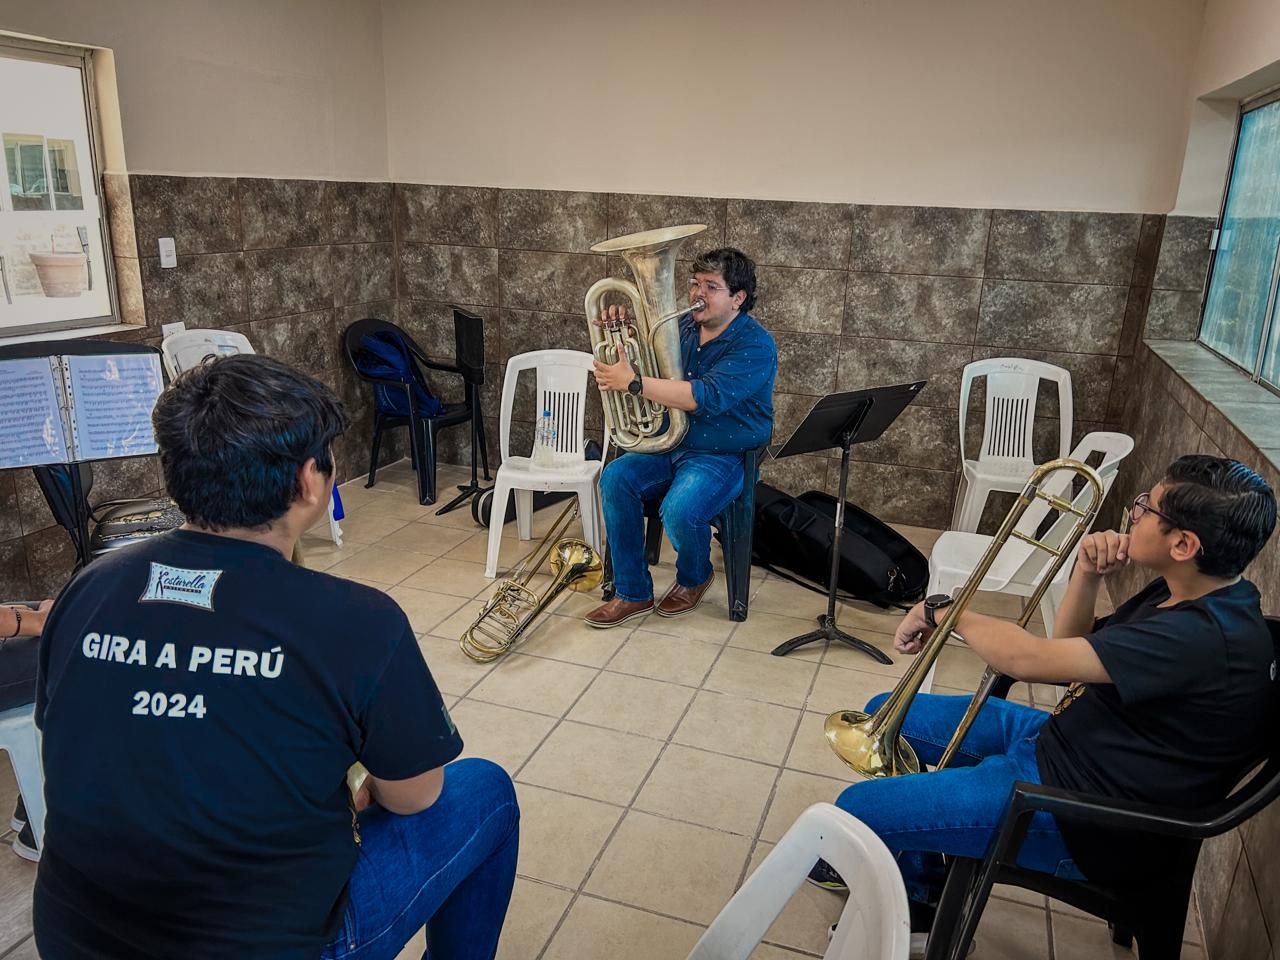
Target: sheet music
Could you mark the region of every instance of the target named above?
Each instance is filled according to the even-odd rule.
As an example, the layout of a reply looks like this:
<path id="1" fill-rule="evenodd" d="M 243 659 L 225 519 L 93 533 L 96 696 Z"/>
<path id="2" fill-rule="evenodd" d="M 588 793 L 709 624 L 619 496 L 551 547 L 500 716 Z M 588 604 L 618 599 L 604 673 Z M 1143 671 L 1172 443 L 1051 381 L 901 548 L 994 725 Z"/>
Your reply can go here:
<path id="1" fill-rule="evenodd" d="M 64 426 L 58 400 L 61 383 L 55 377 L 49 358 L 45 357 L 0 361 L 0 469 L 65 462 L 69 459 Z"/>
<path id="2" fill-rule="evenodd" d="M 163 387 L 158 355 L 64 356 L 73 404 L 73 434 L 75 459 L 81 461 L 150 454 L 157 450 L 151 423 L 151 412 Z"/>

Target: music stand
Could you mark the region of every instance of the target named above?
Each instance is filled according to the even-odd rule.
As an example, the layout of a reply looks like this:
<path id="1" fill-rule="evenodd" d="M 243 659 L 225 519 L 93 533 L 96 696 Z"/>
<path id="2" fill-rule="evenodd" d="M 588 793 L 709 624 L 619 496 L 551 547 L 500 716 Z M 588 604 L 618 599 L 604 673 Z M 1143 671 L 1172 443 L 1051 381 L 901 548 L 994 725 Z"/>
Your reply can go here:
<path id="1" fill-rule="evenodd" d="M 834 447 L 841 449 L 841 466 L 832 544 L 827 612 L 817 618 L 818 629 L 785 641 L 772 650 L 772 655 L 781 656 L 810 643 L 821 641 L 839 641 L 857 649 L 883 664 L 892 664 L 893 660 L 874 646 L 843 631 L 837 625 L 835 611 L 851 445 L 878 439 L 928 382 L 922 381 L 827 395 L 817 403 L 785 443 L 769 449 L 775 459 L 804 453 L 824 451 Z"/>

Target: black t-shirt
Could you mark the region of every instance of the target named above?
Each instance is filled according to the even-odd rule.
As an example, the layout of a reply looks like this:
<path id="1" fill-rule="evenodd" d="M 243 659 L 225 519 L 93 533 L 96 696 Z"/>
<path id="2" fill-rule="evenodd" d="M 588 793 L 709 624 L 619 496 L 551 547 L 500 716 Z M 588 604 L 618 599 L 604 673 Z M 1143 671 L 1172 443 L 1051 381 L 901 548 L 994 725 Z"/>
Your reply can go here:
<path id="1" fill-rule="evenodd" d="M 47 806 L 47 842 L 37 878 L 35 923 L 86 957 L 315 958 L 337 931 L 357 850 L 345 774 L 358 759 L 377 777 L 402 780 L 443 765 L 463 749 L 403 611 L 378 590 L 293 565 L 270 547 L 179 529 L 97 560 L 69 583 L 51 613 L 42 646 L 36 715 L 42 730 Z"/>
<path id="2" fill-rule="evenodd" d="M 1261 612 L 1256 586 L 1244 579 L 1202 597 L 1161 608 L 1171 595 L 1164 579 L 1158 578 L 1104 619 L 1086 637 L 1109 674 L 1112 683 L 1073 684 L 1038 736 L 1037 757 L 1042 782 L 1068 789 L 1143 802 L 1192 808 L 1221 800 L 1265 753 L 1275 724 L 1277 652 Z M 1090 865 L 1098 862 L 1096 847 L 1064 822 L 1063 832 L 1072 853 L 1091 877 Z"/>

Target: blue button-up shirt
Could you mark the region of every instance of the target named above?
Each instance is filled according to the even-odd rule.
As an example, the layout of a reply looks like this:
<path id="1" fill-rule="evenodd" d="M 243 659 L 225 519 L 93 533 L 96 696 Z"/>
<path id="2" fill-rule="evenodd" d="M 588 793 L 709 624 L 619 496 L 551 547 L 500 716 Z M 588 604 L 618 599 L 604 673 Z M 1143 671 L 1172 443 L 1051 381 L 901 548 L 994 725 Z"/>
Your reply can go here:
<path id="1" fill-rule="evenodd" d="M 749 314 L 740 313 L 719 335 L 705 344 L 699 344 L 699 327 L 688 315 L 680 320 L 680 331 L 685 375 L 691 386 L 697 409 L 689 413 L 689 431 L 677 450 L 694 452 L 739 453 L 756 448 L 769 441 L 772 434 L 773 409 L 772 394 L 778 367 L 777 350 L 770 334 Z"/>

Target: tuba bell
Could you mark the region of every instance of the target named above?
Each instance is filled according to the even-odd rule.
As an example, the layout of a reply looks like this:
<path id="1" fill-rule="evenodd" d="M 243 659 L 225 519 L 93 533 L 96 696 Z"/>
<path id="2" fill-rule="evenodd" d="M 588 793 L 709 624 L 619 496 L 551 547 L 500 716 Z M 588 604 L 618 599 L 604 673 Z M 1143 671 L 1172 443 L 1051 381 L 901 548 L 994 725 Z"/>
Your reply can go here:
<path id="1" fill-rule="evenodd" d="M 908 711 L 929 672 L 1003 547 L 1013 537 L 1051 555 L 1017 624 L 1024 629 L 1053 580 L 1095 518 L 1105 497 L 1102 482 L 1094 468 L 1077 460 L 1063 458 L 1047 462 L 1032 473 L 977 566 L 916 658 L 913 664 L 875 714 L 855 710 L 838 711 L 828 716 L 824 726 L 826 740 L 840 759 L 856 773 L 867 779 L 921 772 L 921 765 L 912 747 L 900 733 Z M 1040 500 L 1059 515 L 1075 516 L 1062 542 L 1055 546 L 1016 528 L 1029 507 Z M 935 769 L 948 767 L 1001 676 L 989 666 Z M 1083 507 L 1047 489 L 1049 476 L 1065 473 L 1083 479 L 1088 490 L 1088 505 Z"/>
<path id="2" fill-rule="evenodd" d="M 586 293 L 584 305 L 596 360 L 613 365 L 624 355 L 638 375 L 678 380 L 684 379 L 678 319 L 706 305 L 701 299 L 682 309 L 676 306 L 675 271 L 677 254 L 683 240 L 707 230 L 704 224 L 688 224 L 627 235 L 591 246 L 592 252 L 622 255 L 637 282 L 609 277 L 596 282 Z M 613 443 L 625 451 L 656 453 L 672 450 L 681 442 L 689 427 L 686 413 L 620 390 L 601 393 L 605 423 Z M 619 293 L 630 301 L 634 319 L 597 324 L 607 293 Z"/>
<path id="3" fill-rule="evenodd" d="M 491 662 L 510 650 L 538 617 L 563 590 L 588 591 L 597 588 L 603 576 L 603 563 L 597 552 L 582 539 L 561 536 L 577 514 L 577 500 L 568 504 L 540 542 L 515 567 L 508 578 L 498 585 L 488 602 L 460 638 L 460 648 L 475 662 Z M 530 583 L 549 556 L 552 572 L 552 582 L 540 595 L 530 588 Z"/>

